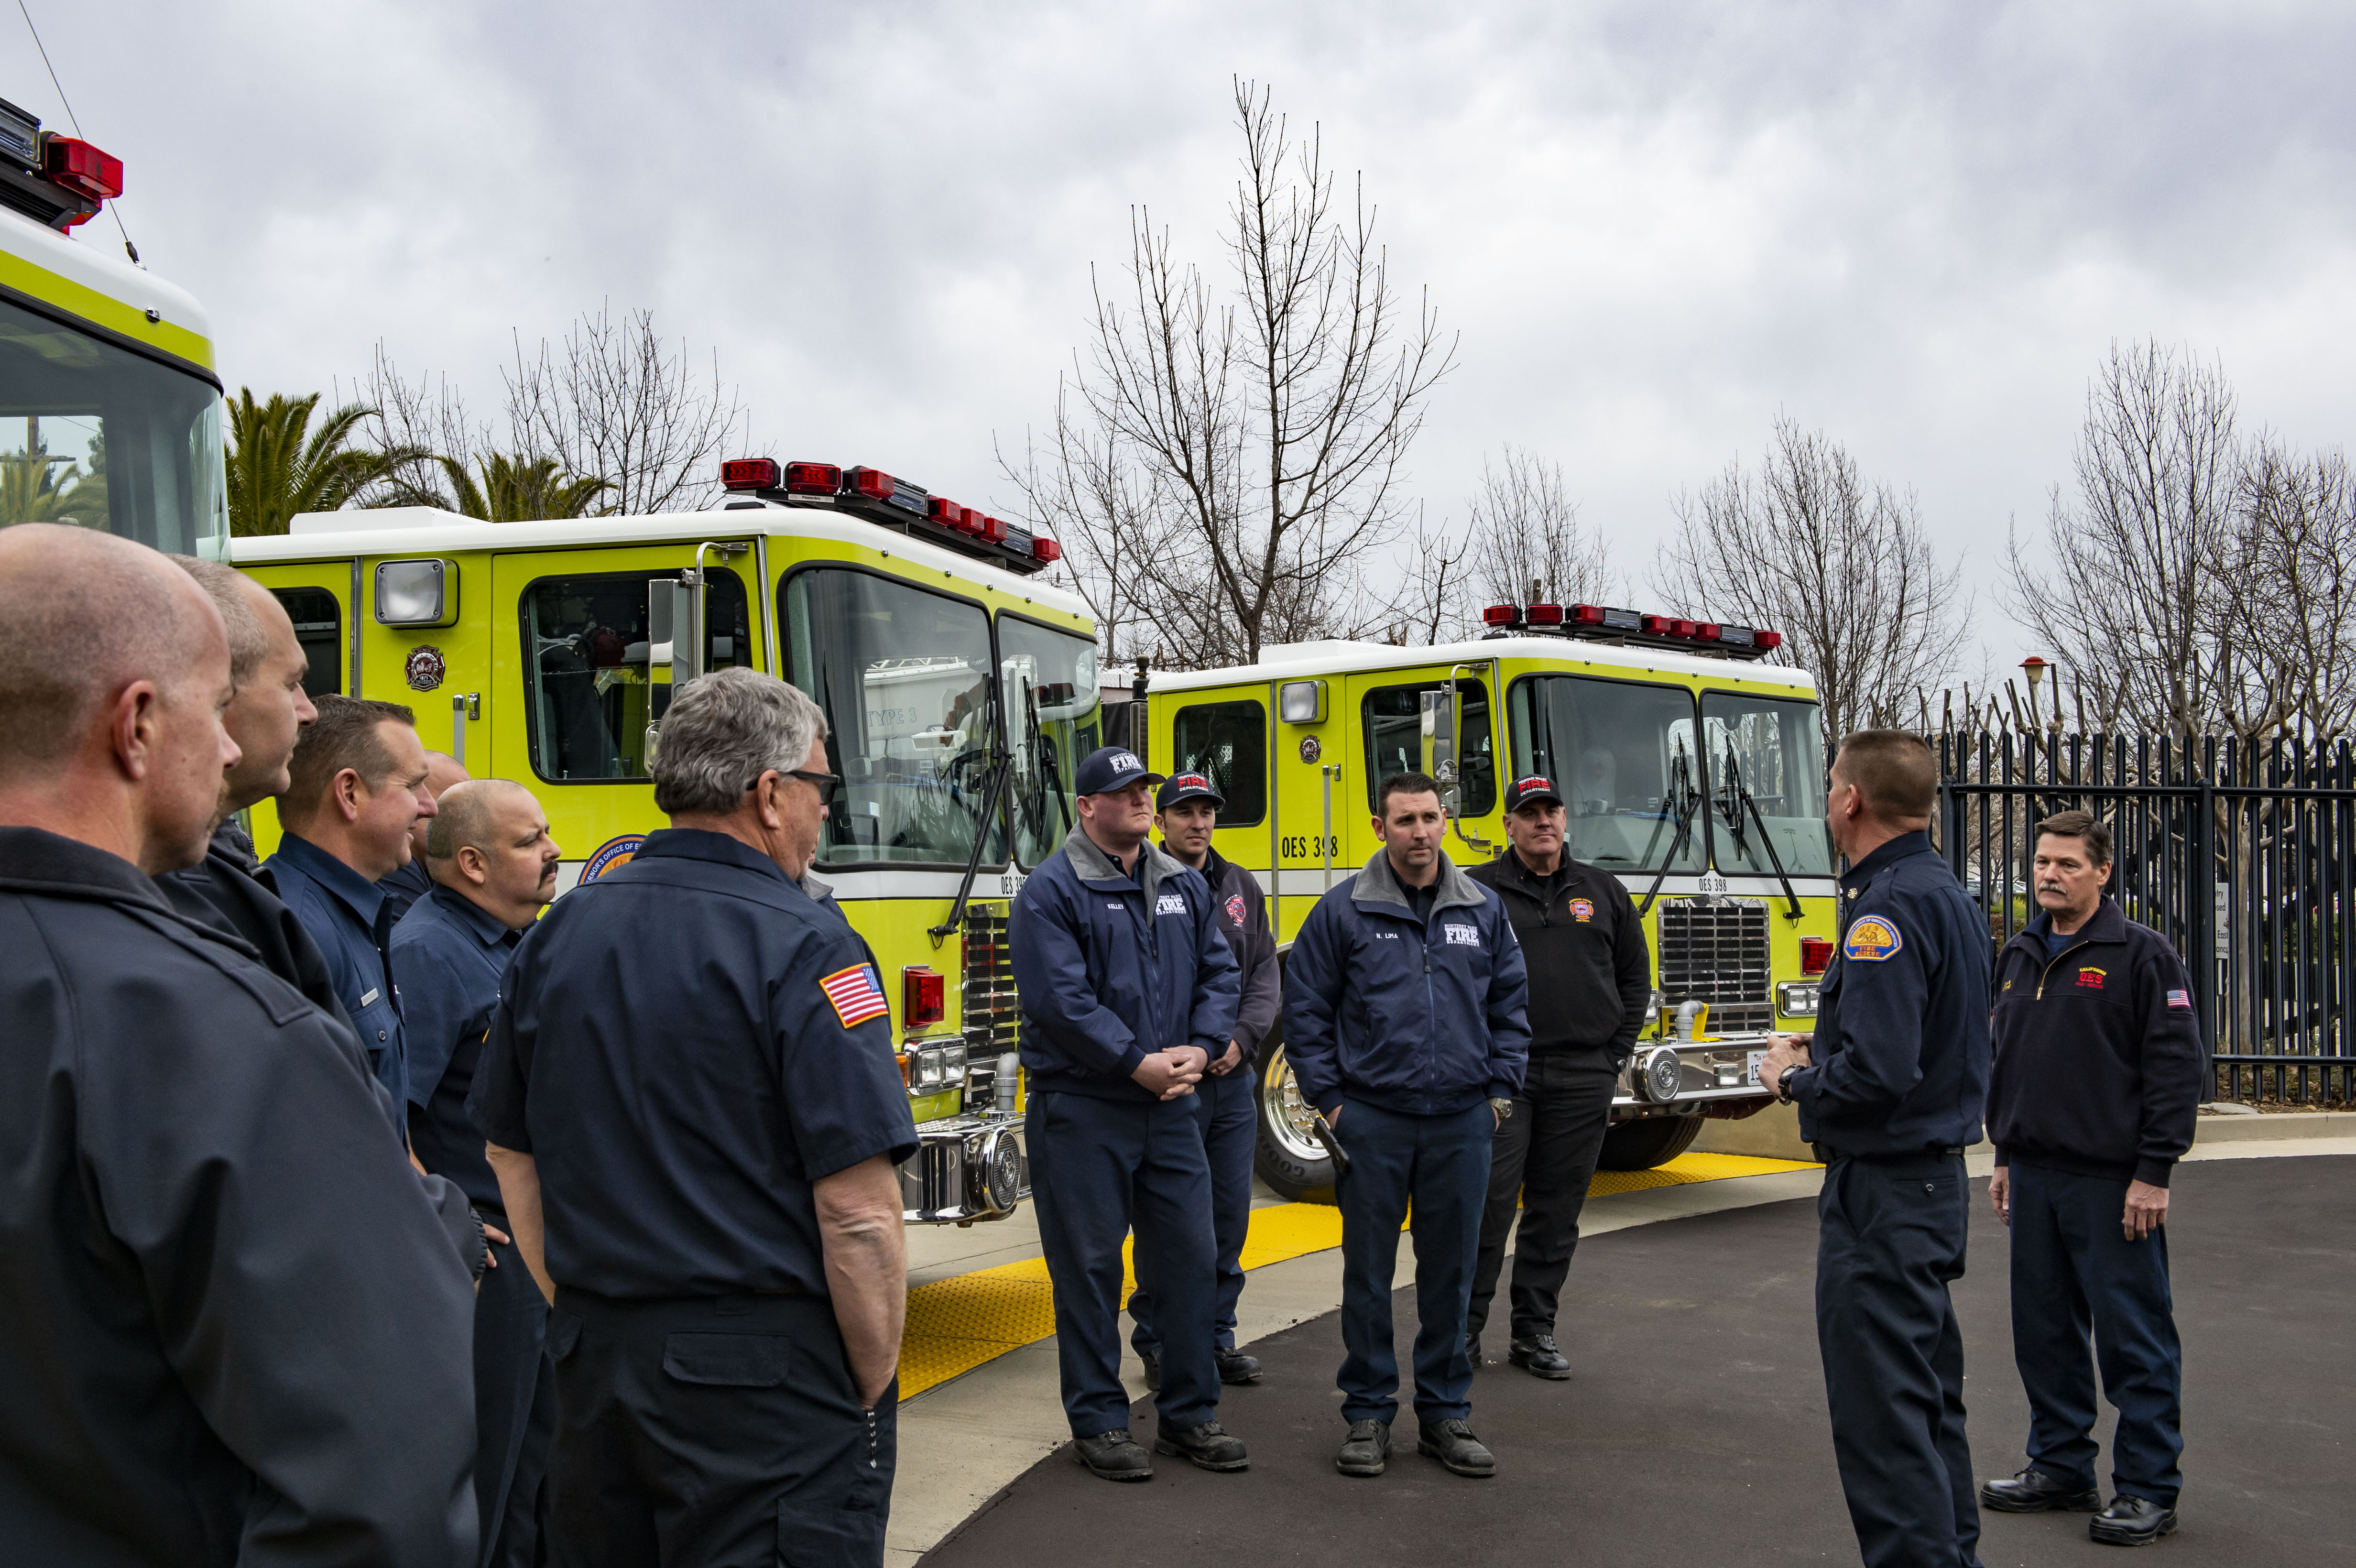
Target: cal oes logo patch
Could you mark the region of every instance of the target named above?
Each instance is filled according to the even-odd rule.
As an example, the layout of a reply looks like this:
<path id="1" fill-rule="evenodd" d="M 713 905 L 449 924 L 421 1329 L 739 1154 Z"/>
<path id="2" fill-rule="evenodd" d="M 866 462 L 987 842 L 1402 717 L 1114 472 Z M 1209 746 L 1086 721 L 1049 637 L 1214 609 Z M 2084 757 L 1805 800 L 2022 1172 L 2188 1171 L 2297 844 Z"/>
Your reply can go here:
<path id="1" fill-rule="evenodd" d="M 595 850 L 582 870 L 579 882 L 584 884 L 594 880 L 606 872 L 630 861 L 647 841 L 644 834 L 622 835 L 609 840 Z"/>
<path id="2" fill-rule="evenodd" d="M 1850 925 L 1843 948 L 1844 957 L 1853 961 L 1874 962 L 1887 961 L 1903 949 L 1903 939 L 1894 922 L 1879 915 L 1867 914 L 1860 917 Z"/>
<path id="3" fill-rule="evenodd" d="M 1240 928 L 1245 924 L 1247 917 L 1247 906 L 1242 894 L 1230 894 L 1225 904 L 1226 912 L 1232 923 Z"/>
<path id="4" fill-rule="evenodd" d="M 2079 970 L 2076 984 L 2079 987 L 2101 989 L 2104 987 L 2106 973 L 2103 968 L 2086 965 Z"/>
<path id="5" fill-rule="evenodd" d="M 1587 923 L 1591 921 L 1594 907 L 1592 901 L 1584 898 L 1575 898 L 1569 902 L 1569 910 L 1575 920 L 1581 923 Z"/>

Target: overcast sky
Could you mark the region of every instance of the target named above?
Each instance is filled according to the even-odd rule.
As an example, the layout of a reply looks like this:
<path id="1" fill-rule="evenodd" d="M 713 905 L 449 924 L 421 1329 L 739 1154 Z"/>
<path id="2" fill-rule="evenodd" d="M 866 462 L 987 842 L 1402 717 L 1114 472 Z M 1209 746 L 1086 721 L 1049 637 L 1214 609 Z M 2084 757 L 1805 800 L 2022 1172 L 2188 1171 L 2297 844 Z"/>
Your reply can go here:
<path id="1" fill-rule="evenodd" d="M 1223 268 L 1218 223 L 1237 172 L 1230 76 L 1259 78 L 1378 203 L 1395 282 L 1430 295 L 1462 347 L 1411 458 L 1415 493 L 1460 516 L 1483 456 L 1508 442 L 1559 462 L 1584 519 L 1610 531 L 1622 572 L 1642 580 L 1678 490 L 1760 449 L 1779 411 L 1845 441 L 1870 475 L 1915 488 L 1934 535 L 1982 591 L 1978 629 L 1999 669 L 2027 652 L 1990 594 L 2008 519 L 2034 527 L 2069 466 L 2088 376 L 2112 340 L 2155 336 L 2222 360 L 2252 423 L 2308 446 L 2340 446 L 2351 432 L 2356 9 L 2254 0 L 2209 5 L 1323 5 L 564 4 L 29 0 L 86 135 L 126 162 L 125 217 L 147 262 L 209 306 L 224 381 L 262 393 L 349 386 L 380 339 L 404 370 L 444 369 L 487 409 L 512 333 L 555 337 L 583 309 L 649 307 L 743 389 L 756 445 L 786 456 L 877 464 L 974 505 L 1012 501 L 991 453 L 1044 420 L 1089 311 L 1089 267 L 1122 264 L 1131 203 L 1173 225 L 1180 251 Z M 0 94 L 65 124 L 21 19 L 0 23 Z"/>

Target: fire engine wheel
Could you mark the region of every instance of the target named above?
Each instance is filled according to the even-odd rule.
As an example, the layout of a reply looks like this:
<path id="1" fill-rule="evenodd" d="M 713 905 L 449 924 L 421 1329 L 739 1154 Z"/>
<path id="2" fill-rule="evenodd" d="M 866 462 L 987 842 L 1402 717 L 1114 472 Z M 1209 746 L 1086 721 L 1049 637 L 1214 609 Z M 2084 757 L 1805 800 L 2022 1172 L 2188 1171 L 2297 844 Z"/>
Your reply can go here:
<path id="1" fill-rule="evenodd" d="M 1697 1115 L 1652 1117 L 1620 1123 L 1608 1129 L 1597 1168 L 1609 1170 L 1640 1170 L 1655 1168 L 1685 1152 L 1698 1136 L 1706 1118 Z"/>
<path id="2" fill-rule="evenodd" d="M 1311 1131 L 1312 1111 L 1303 1104 L 1280 1042 L 1272 1040 L 1265 1044 L 1258 1085 L 1256 1172 L 1274 1191 L 1288 1200 L 1331 1204 L 1334 1201 L 1333 1161 Z"/>

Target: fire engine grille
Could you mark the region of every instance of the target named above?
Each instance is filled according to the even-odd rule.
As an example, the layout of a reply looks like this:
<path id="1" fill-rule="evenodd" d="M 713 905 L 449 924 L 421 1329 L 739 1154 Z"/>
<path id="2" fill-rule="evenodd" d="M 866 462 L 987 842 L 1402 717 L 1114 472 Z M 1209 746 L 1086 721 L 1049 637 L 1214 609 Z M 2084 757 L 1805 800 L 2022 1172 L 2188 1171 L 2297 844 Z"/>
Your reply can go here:
<path id="1" fill-rule="evenodd" d="M 1759 900 L 1678 898 L 1663 900 L 1658 906 L 1659 987 L 1672 1008 L 1680 1002 L 1697 999 L 1709 1005 L 1705 1028 L 1711 1035 L 1769 1029 L 1773 1026 L 1766 903 Z"/>
<path id="2" fill-rule="evenodd" d="M 983 1109 L 990 1104 L 996 1061 L 1001 1054 L 1016 1050 L 1018 1008 L 1007 935 L 1009 906 L 995 902 L 969 904 L 964 927 L 964 967 L 961 1005 L 963 1031 L 969 1061 L 969 1109 Z"/>

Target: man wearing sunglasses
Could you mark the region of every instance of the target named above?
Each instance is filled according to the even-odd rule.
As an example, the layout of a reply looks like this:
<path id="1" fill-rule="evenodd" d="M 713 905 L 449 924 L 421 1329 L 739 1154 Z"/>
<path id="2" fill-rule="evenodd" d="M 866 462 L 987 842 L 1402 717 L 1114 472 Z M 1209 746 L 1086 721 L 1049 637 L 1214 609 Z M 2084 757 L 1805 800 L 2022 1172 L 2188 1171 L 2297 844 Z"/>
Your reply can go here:
<path id="1" fill-rule="evenodd" d="M 834 778 L 827 772 L 823 714 L 807 696 L 767 675 L 737 667 L 689 682 L 666 712 L 653 773 L 656 805 L 671 818 L 630 860 L 558 901 L 515 949 L 467 1105 L 504 1196 L 518 1248 L 553 1305 L 547 1332 L 559 1406 L 549 1499 L 551 1560 L 585 1565 L 769 1561 L 781 1540 L 805 1542 L 830 1563 L 881 1564 L 895 1457 L 895 1366 L 906 1297 L 898 1166 L 918 1143 L 893 1051 L 889 1011 L 872 955 L 840 916 L 819 909 L 798 885 L 817 850 Z"/>

